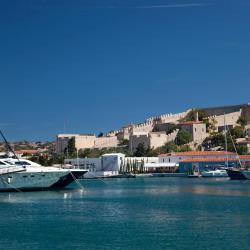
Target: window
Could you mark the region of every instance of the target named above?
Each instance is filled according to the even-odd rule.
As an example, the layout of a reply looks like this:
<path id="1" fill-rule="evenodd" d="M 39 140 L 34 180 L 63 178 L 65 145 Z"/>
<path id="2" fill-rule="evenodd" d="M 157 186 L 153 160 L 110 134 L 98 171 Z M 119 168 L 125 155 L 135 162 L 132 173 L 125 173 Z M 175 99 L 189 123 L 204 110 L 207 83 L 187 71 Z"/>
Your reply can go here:
<path id="1" fill-rule="evenodd" d="M 6 163 L 10 165 L 16 165 L 12 163 L 13 162 L 7 161 L 3 161 Z"/>
<path id="2" fill-rule="evenodd" d="M 18 161 L 14 163 L 17 165 L 31 165 L 31 164 L 25 161 Z"/>

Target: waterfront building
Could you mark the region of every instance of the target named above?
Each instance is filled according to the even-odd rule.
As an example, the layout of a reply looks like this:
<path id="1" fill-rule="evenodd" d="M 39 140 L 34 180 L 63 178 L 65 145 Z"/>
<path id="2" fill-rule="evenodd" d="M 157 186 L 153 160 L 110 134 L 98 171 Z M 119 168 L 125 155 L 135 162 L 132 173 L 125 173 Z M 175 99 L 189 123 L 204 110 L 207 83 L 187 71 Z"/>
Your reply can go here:
<path id="1" fill-rule="evenodd" d="M 145 167 L 144 169 L 145 164 L 154 164 L 158 163 L 158 157 L 125 157 L 125 155 L 120 153 L 112 153 L 110 154 L 105 154 L 98 158 L 83 158 L 65 159 L 64 164 L 68 166 L 69 164 L 74 168 L 79 168 L 86 169 L 90 172 L 85 176 L 93 176 L 98 174 L 100 176 L 114 175 L 119 173 L 136 172 L 145 172 Z"/>
<path id="2" fill-rule="evenodd" d="M 222 151 L 189 151 L 187 152 L 175 152 L 164 154 L 159 155 L 159 163 L 179 163 L 184 160 L 189 159 L 202 159 L 200 158 L 211 159 L 232 158 L 236 159 L 237 158 L 237 154 L 232 152 Z"/>
<path id="3" fill-rule="evenodd" d="M 88 170 L 88 173 L 85 174 L 84 177 L 89 178 L 104 177 L 118 175 L 121 168 L 124 163 L 124 161 L 125 155 L 120 153 L 115 153 L 111 154 L 105 154 L 98 158 L 83 158 L 65 159 L 64 163 L 67 165 L 70 164 L 74 169 L 74 167 Z"/>
<path id="4" fill-rule="evenodd" d="M 216 156 L 211 155 L 208 157 L 199 157 L 187 158 L 179 161 L 179 171 L 184 173 L 191 172 L 195 169 L 199 169 L 200 172 L 204 171 L 219 168 L 232 167 L 236 167 L 240 166 L 240 164 L 244 167 L 249 167 L 250 165 L 250 155 L 242 155 L 238 156 L 236 153 L 235 155 L 229 154 L 225 155 L 223 154 L 221 155 L 217 154 Z"/>
<path id="5" fill-rule="evenodd" d="M 179 172 L 179 163 L 161 163 L 157 162 L 159 163 L 146 163 L 144 166 L 145 172 L 152 173 L 175 173 Z"/>

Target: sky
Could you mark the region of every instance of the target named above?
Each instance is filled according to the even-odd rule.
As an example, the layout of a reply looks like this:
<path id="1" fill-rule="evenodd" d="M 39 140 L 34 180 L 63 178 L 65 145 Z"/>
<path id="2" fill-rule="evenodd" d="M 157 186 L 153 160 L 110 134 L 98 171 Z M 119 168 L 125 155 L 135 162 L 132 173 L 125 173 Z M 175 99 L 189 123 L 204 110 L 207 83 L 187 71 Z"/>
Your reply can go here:
<path id="1" fill-rule="evenodd" d="M 54 140 L 58 133 L 97 133 L 118 129 L 127 124 L 142 122 L 146 118 L 162 114 L 180 112 L 193 107 L 205 107 L 246 103 L 250 102 L 250 0 L 105 0 L 0 0 L 0 76 L 1 96 L 0 100 L 1 110 L 0 127 L 9 140 Z"/>

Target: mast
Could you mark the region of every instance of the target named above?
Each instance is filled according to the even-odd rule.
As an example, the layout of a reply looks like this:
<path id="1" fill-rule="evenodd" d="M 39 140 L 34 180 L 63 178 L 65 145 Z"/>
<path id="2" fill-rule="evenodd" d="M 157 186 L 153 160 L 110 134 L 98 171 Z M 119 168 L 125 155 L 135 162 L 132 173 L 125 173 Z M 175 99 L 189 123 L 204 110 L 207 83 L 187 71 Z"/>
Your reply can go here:
<path id="1" fill-rule="evenodd" d="M 227 132 L 226 119 L 225 112 L 224 114 L 224 129 L 225 143 L 226 158 L 226 165 L 227 169 L 229 164 L 228 163 L 228 149 L 227 136 Z"/>

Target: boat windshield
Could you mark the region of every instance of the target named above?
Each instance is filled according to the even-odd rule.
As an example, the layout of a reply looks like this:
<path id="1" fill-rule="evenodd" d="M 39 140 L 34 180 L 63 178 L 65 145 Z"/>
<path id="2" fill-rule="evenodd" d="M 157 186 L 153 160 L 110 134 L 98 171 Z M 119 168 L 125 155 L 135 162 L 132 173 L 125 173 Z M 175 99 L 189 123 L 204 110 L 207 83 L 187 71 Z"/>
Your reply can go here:
<path id="1" fill-rule="evenodd" d="M 4 163 L 7 163 L 9 165 L 15 165 L 13 162 L 7 161 L 5 159 Z"/>
<path id="2" fill-rule="evenodd" d="M 31 164 L 25 161 L 18 161 L 14 163 L 17 165 L 31 165 Z"/>

